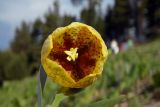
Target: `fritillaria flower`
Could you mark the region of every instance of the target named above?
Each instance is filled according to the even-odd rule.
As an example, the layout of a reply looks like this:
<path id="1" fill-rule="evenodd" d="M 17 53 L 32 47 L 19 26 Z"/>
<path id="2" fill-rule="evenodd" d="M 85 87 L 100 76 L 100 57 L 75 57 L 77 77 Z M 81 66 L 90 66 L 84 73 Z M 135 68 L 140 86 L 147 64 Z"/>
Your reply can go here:
<path id="1" fill-rule="evenodd" d="M 48 36 L 43 45 L 41 53 L 41 59 L 42 65 L 47 75 L 55 82 L 60 85 L 64 87 L 73 88 L 82 88 L 87 86 L 91 84 L 101 75 L 103 68 L 104 63 L 108 54 L 107 48 L 103 40 L 98 32 L 90 26 L 77 22 L 75 22 L 65 27 L 61 27 L 56 29 L 53 33 Z"/>

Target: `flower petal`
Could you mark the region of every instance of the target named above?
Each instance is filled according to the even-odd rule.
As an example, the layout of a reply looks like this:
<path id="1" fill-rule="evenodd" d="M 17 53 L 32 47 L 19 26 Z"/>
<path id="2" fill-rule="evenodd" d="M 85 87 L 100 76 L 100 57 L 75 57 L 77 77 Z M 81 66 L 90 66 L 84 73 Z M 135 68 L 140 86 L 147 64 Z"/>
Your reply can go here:
<path id="1" fill-rule="evenodd" d="M 74 88 L 83 88 L 88 86 L 97 80 L 98 78 L 101 74 L 102 73 L 97 74 L 99 73 L 95 74 L 97 73 L 93 74 L 90 74 L 85 77 L 77 82 L 74 86 Z"/>
<path id="2" fill-rule="evenodd" d="M 53 47 L 52 42 L 52 36 L 50 34 L 47 39 L 45 41 L 42 47 L 41 54 L 41 61 L 47 58 L 50 52 Z"/>
<path id="3" fill-rule="evenodd" d="M 46 59 L 44 63 L 43 61 L 43 66 L 45 70 L 46 71 L 48 76 L 55 82 L 62 86 L 67 87 L 73 87 L 76 82 L 75 82 L 65 70 L 63 67 L 56 62 L 49 59 Z"/>

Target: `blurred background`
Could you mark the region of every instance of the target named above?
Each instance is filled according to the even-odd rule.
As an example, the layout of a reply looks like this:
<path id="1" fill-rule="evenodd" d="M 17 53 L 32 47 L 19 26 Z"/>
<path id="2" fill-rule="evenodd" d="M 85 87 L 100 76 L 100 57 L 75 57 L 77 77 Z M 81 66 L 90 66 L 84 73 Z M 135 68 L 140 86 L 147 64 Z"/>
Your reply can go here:
<path id="1" fill-rule="evenodd" d="M 40 62 L 40 55 L 41 47 L 44 41 L 49 34 L 58 27 L 67 25 L 75 21 L 83 22 L 95 28 L 102 36 L 109 50 L 109 57 L 105 64 L 102 77 L 95 83 L 74 96 L 72 96 L 63 101 L 60 107 L 85 107 L 85 105 L 105 98 L 110 99 L 115 99 L 122 95 L 127 96 L 127 100 L 118 103 L 115 107 L 160 107 L 160 48 L 160 0 L 85 0 L 25 0 L 5 0 L 0 2 L 0 107 L 37 107 L 37 75 Z M 46 85 L 42 102 L 44 107 L 49 107 L 52 98 L 56 92 L 57 86 L 48 79 Z M 113 100 L 109 100 L 111 104 Z"/>

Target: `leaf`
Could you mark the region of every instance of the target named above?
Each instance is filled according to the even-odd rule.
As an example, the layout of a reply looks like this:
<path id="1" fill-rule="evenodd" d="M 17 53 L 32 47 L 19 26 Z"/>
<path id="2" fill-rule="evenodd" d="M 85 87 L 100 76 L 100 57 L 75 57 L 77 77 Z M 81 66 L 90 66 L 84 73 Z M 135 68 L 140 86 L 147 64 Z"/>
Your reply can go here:
<path id="1" fill-rule="evenodd" d="M 47 77 L 47 75 L 44 70 L 41 64 L 40 68 L 40 72 L 39 70 L 40 74 L 40 81 L 42 92 L 43 92 L 45 85 Z"/>
<path id="2" fill-rule="evenodd" d="M 125 96 L 117 96 L 119 97 L 108 99 L 104 99 L 100 101 L 98 101 L 94 103 L 88 105 L 87 107 L 115 107 L 113 106 L 119 103 L 125 99 Z"/>
<path id="3" fill-rule="evenodd" d="M 38 107 L 41 107 L 41 99 L 42 101 L 41 94 L 41 90 L 43 94 L 43 91 L 46 81 L 47 76 L 42 66 L 42 64 L 39 69 L 38 82 Z"/>

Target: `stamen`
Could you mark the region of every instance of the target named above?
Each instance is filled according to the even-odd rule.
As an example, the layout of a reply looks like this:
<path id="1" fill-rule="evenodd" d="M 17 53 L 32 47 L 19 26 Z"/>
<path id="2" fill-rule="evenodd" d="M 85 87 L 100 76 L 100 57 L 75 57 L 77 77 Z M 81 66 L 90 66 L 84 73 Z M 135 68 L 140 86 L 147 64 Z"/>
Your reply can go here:
<path id="1" fill-rule="evenodd" d="M 69 51 L 65 51 L 63 52 L 69 56 L 65 59 L 67 59 L 69 61 L 73 60 L 74 62 L 78 57 L 77 49 L 79 48 L 70 48 L 70 50 Z"/>

